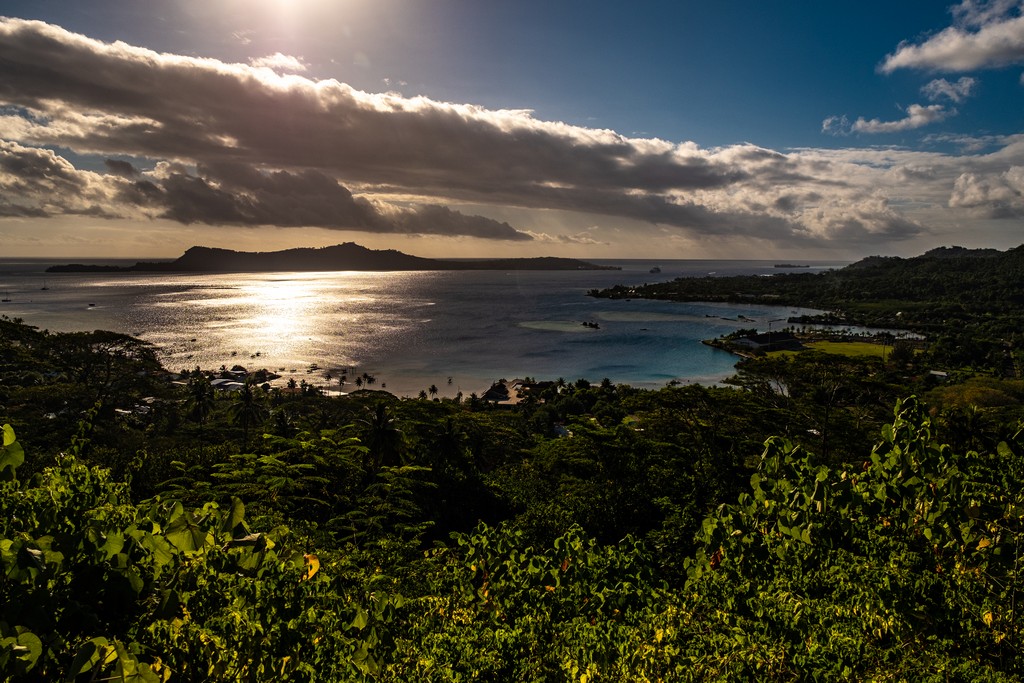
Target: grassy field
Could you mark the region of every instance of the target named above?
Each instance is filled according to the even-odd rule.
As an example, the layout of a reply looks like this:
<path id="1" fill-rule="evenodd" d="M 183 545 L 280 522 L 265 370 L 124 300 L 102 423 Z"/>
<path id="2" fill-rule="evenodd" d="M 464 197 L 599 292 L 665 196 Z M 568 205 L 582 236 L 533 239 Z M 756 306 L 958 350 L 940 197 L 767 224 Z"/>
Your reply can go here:
<path id="1" fill-rule="evenodd" d="M 844 342 L 826 341 L 817 341 L 806 344 L 809 348 L 826 353 L 850 356 L 865 356 L 882 357 L 892 352 L 892 346 L 888 345 L 884 346 L 876 343 L 859 341 Z"/>
<path id="2" fill-rule="evenodd" d="M 807 348 L 825 353 L 849 356 L 867 356 L 883 358 L 892 353 L 892 345 L 883 346 L 875 343 L 862 341 L 839 342 L 833 341 L 817 341 L 804 343 Z M 774 351 L 769 355 L 792 355 L 800 351 Z"/>

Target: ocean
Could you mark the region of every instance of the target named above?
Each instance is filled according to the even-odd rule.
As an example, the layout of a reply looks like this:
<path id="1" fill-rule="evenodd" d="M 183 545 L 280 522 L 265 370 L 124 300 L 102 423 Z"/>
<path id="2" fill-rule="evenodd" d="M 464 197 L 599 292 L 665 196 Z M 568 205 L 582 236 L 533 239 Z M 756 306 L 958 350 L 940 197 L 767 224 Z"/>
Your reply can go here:
<path id="1" fill-rule="evenodd" d="M 110 330 L 133 335 L 154 344 L 167 369 L 267 368 L 282 375 L 281 384 L 291 377 L 338 391 L 338 376 L 348 373 L 347 392 L 354 388 L 352 381 L 364 372 L 376 377 L 375 386 L 401 396 L 412 396 L 434 384 L 442 396 L 483 392 L 498 378 L 584 379 L 655 388 L 670 382 L 713 384 L 731 375 L 737 358 L 699 342 L 742 328 L 784 327 L 784 318 L 813 311 L 791 307 L 596 299 L 585 295 L 589 289 L 621 284 L 632 285 L 690 276 L 748 274 L 768 276 L 782 271 L 771 261 L 701 260 L 651 261 L 594 261 L 623 268 L 616 271 L 325 272 L 235 274 L 45 274 L 52 260 L 21 259 L 0 262 L 1 314 L 50 331 Z M 811 262 L 811 271 L 845 265 L 839 262 Z"/>

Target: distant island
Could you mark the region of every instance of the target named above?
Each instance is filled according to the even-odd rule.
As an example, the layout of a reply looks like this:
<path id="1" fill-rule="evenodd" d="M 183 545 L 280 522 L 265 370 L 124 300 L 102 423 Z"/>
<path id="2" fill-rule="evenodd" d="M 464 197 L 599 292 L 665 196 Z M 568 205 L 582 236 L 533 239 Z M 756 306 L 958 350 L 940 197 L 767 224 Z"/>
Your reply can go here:
<path id="1" fill-rule="evenodd" d="M 46 271 L 54 273 L 168 272 L 268 272 L 291 271 L 412 271 L 519 270 L 621 270 L 616 266 L 605 266 L 570 258 L 548 257 L 471 260 L 442 260 L 417 257 L 394 250 L 373 250 L 351 242 L 323 248 L 300 248 L 270 252 L 243 252 L 226 249 L 193 246 L 176 260 L 165 262 L 139 262 L 131 266 L 71 264 L 50 266 Z"/>

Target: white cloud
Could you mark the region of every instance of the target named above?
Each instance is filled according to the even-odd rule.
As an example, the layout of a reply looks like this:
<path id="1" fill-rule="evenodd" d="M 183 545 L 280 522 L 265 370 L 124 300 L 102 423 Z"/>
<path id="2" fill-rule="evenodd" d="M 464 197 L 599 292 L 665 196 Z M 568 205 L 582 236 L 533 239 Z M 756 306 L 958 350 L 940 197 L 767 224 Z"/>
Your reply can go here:
<path id="1" fill-rule="evenodd" d="M 882 121 L 878 119 L 867 120 L 861 117 L 853 123 L 852 128 L 854 132 L 871 134 L 900 132 L 919 128 L 945 119 L 956 114 L 955 110 L 947 110 L 943 105 L 930 105 L 924 106 L 917 104 L 907 106 L 905 118 L 894 121 Z"/>
<path id="2" fill-rule="evenodd" d="M 848 119 L 844 114 L 839 116 L 830 116 L 823 120 L 822 125 L 821 132 L 827 134 L 837 136 L 849 135 L 851 131 L 851 125 Z"/>
<path id="3" fill-rule="evenodd" d="M 937 101 L 942 98 L 946 98 L 953 102 L 958 103 L 973 95 L 977 85 L 977 80 L 971 77 L 962 77 L 955 82 L 950 82 L 945 79 L 934 79 L 921 88 L 921 92 L 932 101 Z"/>
<path id="4" fill-rule="evenodd" d="M 1020 0 L 963 0 L 960 4 L 952 7 L 951 11 L 957 25 L 968 27 L 979 27 L 999 21 L 1022 6 Z"/>
<path id="5" fill-rule="evenodd" d="M 1024 218 L 1024 166 L 1014 166 L 1004 172 L 991 174 L 975 173 L 964 173 L 957 178 L 948 205 L 954 208 L 971 208 L 990 218 Z"/>
<path id="6" fill-rule="evenodd" d="M 887 56 L 878 69 L 884 74 L 903 68 L 956 72 L 1003 67 L 1024 62 L 1024 18 L 1021 14 L 1021 3 L 1002 1 L 986 3 L 968 1 L 954 8 L 954 17 L 957 23 L 917 44 L 901 43 L 893 53 Z"/>
<path id="7" fill-rule="evenodd" d="M 610 242 L 601 240 L 594 237 L 595 229 L 591 229 L 571 234 L 553 234 L 538 232 L 528 231 L 534 240 L 545 243 L 594 246 L 609 246 Z"/>
<path id="8" fill-rule="evenodd" d="M 277 72 L 294 73 L 300 73 L 306 71 L 308 66 L 301 58 L 283 54 L 279 52 L 260 58 L 251 59 L 250 64 L 255 67 L 262 67 L 270 69 Z"/>

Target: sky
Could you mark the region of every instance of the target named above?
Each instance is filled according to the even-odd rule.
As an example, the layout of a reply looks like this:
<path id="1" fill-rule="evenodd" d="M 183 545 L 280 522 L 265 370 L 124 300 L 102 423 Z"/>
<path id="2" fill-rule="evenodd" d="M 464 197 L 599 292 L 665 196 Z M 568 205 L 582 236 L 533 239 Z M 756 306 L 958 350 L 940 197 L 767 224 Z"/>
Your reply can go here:
<path id="1" fill-rule="evenodd" d="M 912 256 L 938 246 L 1011 248 L 1024 242 L 1024 0 L 944 2 L 614 2 L 607 0 L 108 0 L 0 0 L 0 248 L 5 257 L 175 257 L 193 245 L 264 251 L 350 242 L 433 257 L 564 256 L 583 258 L 759 258 L 854 259 L 873 254 Z"/>

